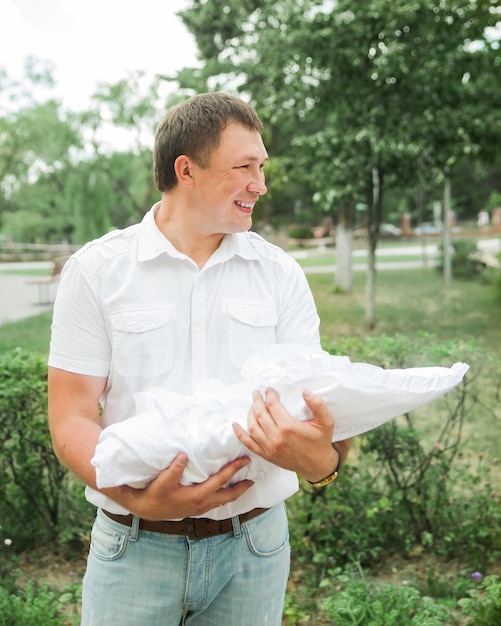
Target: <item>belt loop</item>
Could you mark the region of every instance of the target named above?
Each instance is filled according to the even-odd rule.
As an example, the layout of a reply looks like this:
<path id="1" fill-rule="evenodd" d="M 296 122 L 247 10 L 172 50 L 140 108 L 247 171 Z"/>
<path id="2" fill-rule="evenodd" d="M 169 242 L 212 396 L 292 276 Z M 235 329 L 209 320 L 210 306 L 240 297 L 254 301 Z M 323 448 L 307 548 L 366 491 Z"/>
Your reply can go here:
<path id="1" fill-rule="evenodd" d="M 139 526 L 140 522 L 140 517 L 136 515 L 133 515 L 130 536 L 130 540 L 134 542 L 136 542 L 138 539 Z"/>
<path id="2" fill-rule="evenodd" d="M 242 534 L 241 525 L 240 520 L 238 515 L 231 518 L 233 529 L 234 538 L 235 537 L 240 537 Z"/>

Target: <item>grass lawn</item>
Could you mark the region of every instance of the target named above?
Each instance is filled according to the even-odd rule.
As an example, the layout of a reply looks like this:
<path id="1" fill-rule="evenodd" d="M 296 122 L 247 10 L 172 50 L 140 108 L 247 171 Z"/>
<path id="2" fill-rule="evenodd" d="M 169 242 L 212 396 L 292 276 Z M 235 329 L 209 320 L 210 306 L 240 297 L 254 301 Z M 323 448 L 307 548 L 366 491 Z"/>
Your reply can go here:
<path id="1" fill-rule="evenodd" d="M 52 314 L 51 312 L 45 312 L 38 315 L 15 322 L 6 322 L 0 326 L 0 352 L 10 350 L 18 347 L 43 354 L 48 354 L 50 335 L 50 329 Z"/>
<path id="2" fill-rule="evenodd" d="M 25 269 L 9 269 L 5 270 L 0 268 L 0 273 L 8 275 L 33 276 L 46 276 L 50 275 L 50 269 L 37 268 Z"/>
<path id="3" fill-rule="evenodd" d="M 453 280 L 450 286 L 445 286 L 441 274 L 433 269 L 382 270 L 377 275 L 376 298 L 376 328 L 370 332 L 365 325 L 365 309 L 366 301 L 365 290 L 366 272 L 354 273 L 354 286 L 352 294 L 341 294 L 335 292 L 333 274 L 308 274 L 308 279 L 315 297 L 321 321 L 321 335 L 330 341 L 337 336 L 395 335 L 399 334 L 412 336 L 417 332 L 422 331 L 435 334 L 438 341 L 451 339 L 474 340 L 482 347 L 501 353 L 501 326 L 500 321 L 501 303 L 496 300 L 492 288 L 477 281 Z"/>

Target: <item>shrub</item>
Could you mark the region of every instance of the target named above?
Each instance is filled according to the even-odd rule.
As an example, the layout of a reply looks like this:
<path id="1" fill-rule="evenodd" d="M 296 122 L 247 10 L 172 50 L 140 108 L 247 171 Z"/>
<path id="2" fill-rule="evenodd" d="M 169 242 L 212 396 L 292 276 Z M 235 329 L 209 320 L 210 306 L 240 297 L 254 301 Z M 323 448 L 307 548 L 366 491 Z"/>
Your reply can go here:
<path id="1" fill-rule="evenodd" d="M 327 616 L 338 626 L 384 626 L 388 624 L 395 626 L 442 626 L 446 623 L 450 623 L 451 615 L 447 609 L 430 598 L 420 596 L 419 591 L 409 586 L 396 586 L 388 584 L 376 585 L 363 580 L 350 579 L 345 576 L 341 576 L 337 579 L 342 583 L 323 604 L 323 608 Z"/>
<path id="2" fill-rule="evenodd" d="M 449 557 L 462 558 L 472 566 L 479 567 L 501 556 L 501 500 L 499 492 L 490 486 L 490 469 L 477 459 L 478 467 L 471 467 L 471 460 L 462 452 L 461 439 L 467 412 L 478 406 L 485 415 L 491 400 L 485 384 L 474 374 L 449 394 L 441 404 L 434 403 L 435 427 L 431 425 L 425 408 L 391 422 L 354 440 L 353 449 L 338 481 L 322 490 L 315 490 L 303 482 L 299 493 L 288 502 L 293 552 L 300 561 L 314 565 L 317 583 L 322 580 L 330 563 L 341 565 L 356 563 L 368 568 L 392 554 L 406 555 L 428 551 Z M 341 340 L 330 348 L 337 354 L 349 354 L 353 360 L 379 361 L 386 367 L 406 367 L 412 355 L 412 364 L 437 364 L 459 360 L 486 360 L 474 347 L 455 342 L 439 345 L 428 335 L 412 339 L 400 337 L 372 337 L 363 341 L 358 339 Z M 499 363 L 490 361 L 488 371 L 495 379 L 499 377 Z"/>
<path id="3" fill-rule="evenodd" d="M 484 264 L 479 260 L 478 255 L 479 251 L 475 240 L 462 239 L 454 239 L 450 244 L 453 253 L 451 261 L 452 265 L 452 270 L 454 277 L 458 278 L 469 279 L 477 277 L 485 272 Z M 438 259 L 437 270 L 442 272 L 444 268 L 443 242 L 440 242 L 438 248 L 439 254 Z"/>
<path id="4" fill-rule="evenodd" d="M 301 240 L 308 239 L 312 239 L 312 231 L 310 227 L 304 225 L 300 225 L 289 229 L 288 233 L 288 237 Z"/>
<path id="5" fill-rule="evenodd" d="M 473 618 L 466 624 L 478 626 L 498 626 L 501 622 L 501 581 L 498 575 L 487 576 L 483 579 L 479 588 L 470 591 L 470 598 L 461 599 L 458 603 L 462 610 L 462 614 Z"/>
<path id="6" fill-rule="evenodd" d="M 11 594 L 7 589 L 0 587 L 0 626 L 64 626 L 64 619 L 59 615 L 58 611 L 59 607 L 58 600 L 54 593 L 50 591 L 48 585 L 43 585 L 40 589 L 36 589 L 33 583 L 29 583 L 24 590 L 16 595 Z"/>
<path id="7" fill-rule="evenodd" d="M 61 531 L 60 514 L 63 506 L 65 510 L 64 524 L 71 523 L 71 516 L 68 511 L 73 508 L 72 495 L 68 473 L 53 453 L 47 417 L 47 367 L 43 358 L 39 355 L 18 349 L 0 354 L 0 413 L 2 417 L 0 424 L 0 464 L 3 470 L 0 474 L 0 521 L 4 532 L 12 541 L 12 549 L 18 551 L 55 541 Z"/>

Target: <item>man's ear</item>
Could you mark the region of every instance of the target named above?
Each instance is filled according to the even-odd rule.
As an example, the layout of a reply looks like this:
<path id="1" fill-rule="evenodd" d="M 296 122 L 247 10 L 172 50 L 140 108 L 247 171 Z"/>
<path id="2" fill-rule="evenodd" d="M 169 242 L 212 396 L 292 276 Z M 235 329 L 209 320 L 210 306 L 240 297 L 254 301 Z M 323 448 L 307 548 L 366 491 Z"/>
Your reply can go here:
<path id="1" fill-rule="evenodd" d="M 174 169 L 178 180 L 180 184 L 191 187 L 193 186 L 192 171 L 192 162 L 190 158 L 185 155 L 181 155 L 174 161 Z"/>

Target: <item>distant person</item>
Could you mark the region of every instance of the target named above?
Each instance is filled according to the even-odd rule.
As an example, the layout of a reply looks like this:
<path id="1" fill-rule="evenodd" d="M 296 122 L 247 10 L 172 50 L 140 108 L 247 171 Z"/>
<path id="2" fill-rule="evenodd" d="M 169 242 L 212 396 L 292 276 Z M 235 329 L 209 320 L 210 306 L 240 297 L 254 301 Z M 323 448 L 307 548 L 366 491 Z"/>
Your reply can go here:
<path id="1" fill-rule="evenodd" d="M 483 210 L 478 213 L 477 225 L 478 229 L 484 231 L 488 230 L 490 223 L 489 213 L 487 211 Z"/>
<path id="2" fill-rule="evenodd" d="M 286 514 L 283 500 L 299 487 L 296 473 L 318 486 L 333 482 L 349 443 L 331 444 L 335 420 L 321 399 L 305 392 L 304 398 L 313 418 L 304 422 L 293 419 L 272 389 L 249 398 L 248 429 L 235 429 L 238 439 L 253 453 L 281 468 L 269 483 L 268 491 L 283 495 L 281 503 L 266 509 L 252 492 L 252 480 L 232 482 L 232 477 L 250 461 L 248 457 L 237 458 L 203 482 L 188 487 L 180 484 L 189 459 L 183 452 L 143 490 L 126 486 L 98 489 L 92 461 L 102 428 L 134 416 L 134 396 L 155 386 L 190 396 L 199 385 L 215 377 L 228 385 L 239 381 L 242 361 L 261 345 L 299 342 L 314 350 L 320 349 L 319 319 L 304 272 L 289 255 L 250 231 L 255 204 L 266 191 L 264 168 L 268 156 L 262 139 L 262 124 L 254 110 L 238 98 L 220 93 L 197 95 L 169 110 L 156 132 L 154 154 L 155 178 L 161 197 L 139 224 L 108 234 L 79 250 L 66 263 L 55 303 L 49 362 L 49 417 L 54 449 L 59 458 L 87 484 L 86 498 L 98 508 L 83 585 L 82 626 L 110 626 L 280 626 L 290 560 Z M 225 515 L 225 509 L 245 494 L 250 505 L 241 515 Z M 217 507 L 217 520 L 204 515 Z"/>

